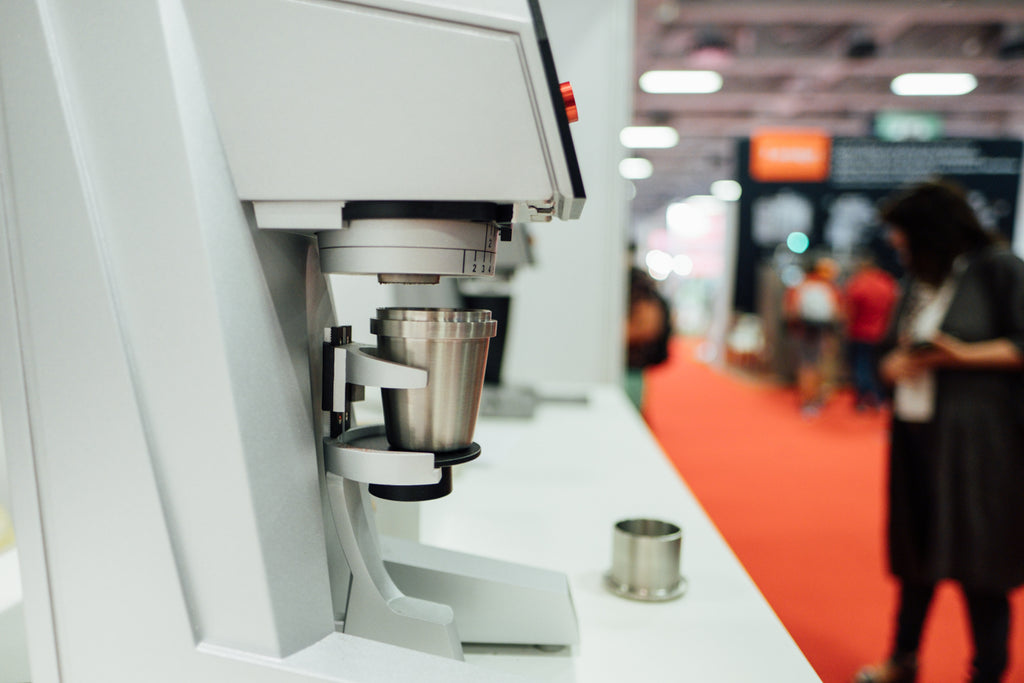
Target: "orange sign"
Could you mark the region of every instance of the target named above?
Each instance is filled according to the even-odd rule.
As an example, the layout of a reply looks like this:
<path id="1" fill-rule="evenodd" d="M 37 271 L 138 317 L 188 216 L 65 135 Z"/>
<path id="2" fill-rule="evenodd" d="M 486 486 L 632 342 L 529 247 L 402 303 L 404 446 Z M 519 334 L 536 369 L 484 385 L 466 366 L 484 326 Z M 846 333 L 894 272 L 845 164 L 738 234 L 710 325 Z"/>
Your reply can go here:
<path id="1" fill-rule="evenodd" d="M 753 179 L 762 182 L 820 182 L 826 180 L 829 174 L 831 139 L 825 132 L 816 130 L 796 130 L 776 129 L 755 132 L 751 139 L 750 152 L 750 174 Z"/>

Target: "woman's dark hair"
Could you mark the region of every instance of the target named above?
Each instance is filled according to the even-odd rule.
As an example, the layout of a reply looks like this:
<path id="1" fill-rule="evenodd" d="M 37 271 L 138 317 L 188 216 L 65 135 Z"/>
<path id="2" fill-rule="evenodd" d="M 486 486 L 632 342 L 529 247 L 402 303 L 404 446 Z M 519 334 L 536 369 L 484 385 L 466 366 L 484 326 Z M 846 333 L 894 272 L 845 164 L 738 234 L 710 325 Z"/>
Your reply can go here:
<path id="1" fill-rule="evenodd" d="M 885 201 L 881 207 L 880 218 L 906 236 L 909 261 L 906 265 L 911 274 L 925 282 L 938 285 L 947 277 L 957 256 L 974 249 L 995 243 L 995 237 L 982 227 L 962 188 L 955 184 L 944 180 L 932 180 L 914 186 Z"/>

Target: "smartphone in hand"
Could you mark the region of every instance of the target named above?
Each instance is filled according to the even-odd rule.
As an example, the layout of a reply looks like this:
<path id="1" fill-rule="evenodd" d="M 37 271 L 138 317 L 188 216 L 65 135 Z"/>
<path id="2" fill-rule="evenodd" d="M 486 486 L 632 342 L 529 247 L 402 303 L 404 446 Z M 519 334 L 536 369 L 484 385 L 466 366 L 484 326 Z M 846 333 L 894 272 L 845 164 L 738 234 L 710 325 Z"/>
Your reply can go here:
<path id="1" fill-rule="evenodd" d="M 937 347 L 932 341 L 919 341 L 911 344 L 909 350 L 912 353 L 920 353 L 935 350 Z"/>

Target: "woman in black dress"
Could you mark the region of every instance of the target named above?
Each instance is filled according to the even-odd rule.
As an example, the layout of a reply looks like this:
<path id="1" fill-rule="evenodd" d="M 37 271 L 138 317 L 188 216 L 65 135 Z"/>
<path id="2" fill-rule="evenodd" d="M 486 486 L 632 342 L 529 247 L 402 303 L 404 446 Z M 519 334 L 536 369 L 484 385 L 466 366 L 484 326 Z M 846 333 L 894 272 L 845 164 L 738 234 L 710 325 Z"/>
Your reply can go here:
<path id="1" fill-rule="evenodd" d="M 951 579 L 959 584 L 966 599 L 974 646 L 971 683 L 997 683 L 1006 670 L 1010 616 L 1009 591 L 1024 583 L 1024 277 L 1024 263 L 984 231 L 959 188 L 942 182 L 927 182 L 905 192 L 883 206 L 882 218 L 910 276 L 891 333 L 892 349 L 881 362 L 882 376 L 894 386 L 889 479 L 889 567 L 901 586 L 891 657 L 883 664 L 865 668 L 855 678 L 856 683 L 900 683 L 915 681 L 918 649 L 925 619 L 937 582 Z"/>

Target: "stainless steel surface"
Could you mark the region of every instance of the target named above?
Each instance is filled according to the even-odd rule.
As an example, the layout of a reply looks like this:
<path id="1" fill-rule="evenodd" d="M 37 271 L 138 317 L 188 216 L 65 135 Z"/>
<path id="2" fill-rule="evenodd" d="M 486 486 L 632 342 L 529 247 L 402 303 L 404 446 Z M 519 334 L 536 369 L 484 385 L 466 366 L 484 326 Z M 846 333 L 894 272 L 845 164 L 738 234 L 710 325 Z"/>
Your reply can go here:
<path id="1" fill-rule="evenodd" d="M 497 323 L 491 319 L 490 311 L 474 309 L 382 308 L 371 321 L 371 332 L 377 335 L 377 350 L 381 358 L 428 370 L 428 385 L 421 389 L 382 389 L 382 395 L 387 438 L 392 447 L 408 450 L 441 452 L 463 448 L 471 444 L 479 407 L 489 340 L 495 335 Z"/>
<path id="2" fill-rule="evenodd" d="M 677 598 L 685 592 L 686 582 L 680 573 L 682 532 L 679 526 L 664 521 L 649 519 L 630 519 L 621 521 L 615 525 L 613 535 L 612 566 L 605 578 L 609 588 L 620 596 L 643 601 L 663 601 Z"/>

